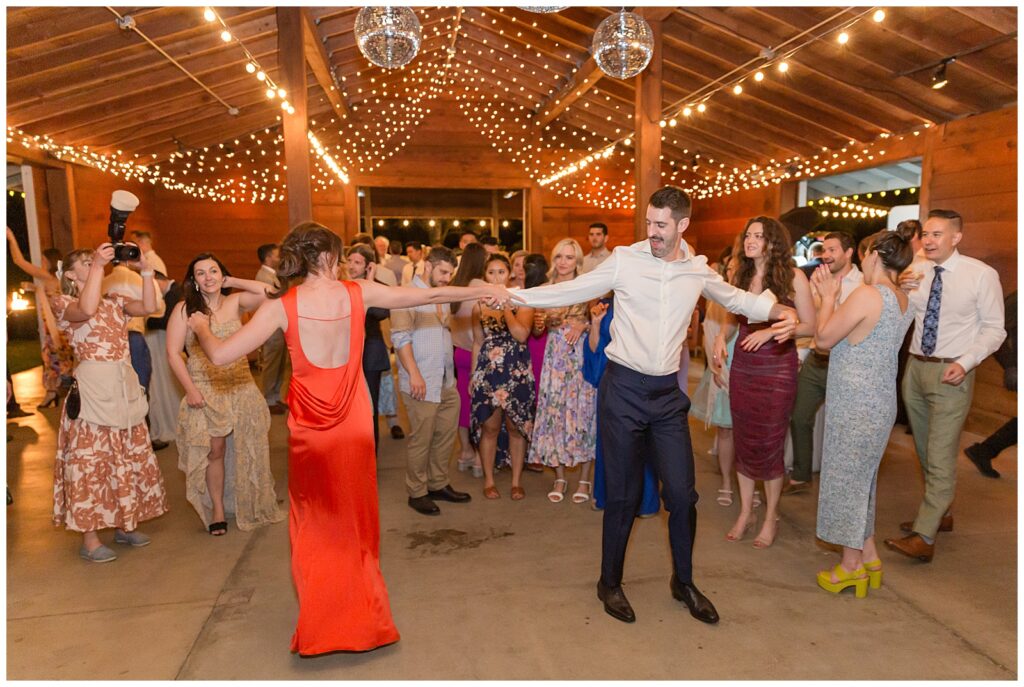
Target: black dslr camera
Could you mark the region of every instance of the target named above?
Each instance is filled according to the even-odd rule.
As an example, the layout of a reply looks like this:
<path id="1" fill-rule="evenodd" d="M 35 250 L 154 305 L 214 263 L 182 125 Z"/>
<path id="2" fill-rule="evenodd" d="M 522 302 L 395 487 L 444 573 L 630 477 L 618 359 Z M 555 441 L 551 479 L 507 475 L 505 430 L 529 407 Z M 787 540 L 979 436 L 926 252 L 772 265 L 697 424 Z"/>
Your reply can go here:
<path id="1" fill-rule="evenodd" d="M 137 245 L 123 242 L 127 218 L 139 206 L 139 199 L 132 193 L 122 190 L 118 190 L 112 193 L 110 218 L 108 226 L 108 233 L 114 252 L 113 264 L 136 261 L 141 257 L 141 251 Z"/>

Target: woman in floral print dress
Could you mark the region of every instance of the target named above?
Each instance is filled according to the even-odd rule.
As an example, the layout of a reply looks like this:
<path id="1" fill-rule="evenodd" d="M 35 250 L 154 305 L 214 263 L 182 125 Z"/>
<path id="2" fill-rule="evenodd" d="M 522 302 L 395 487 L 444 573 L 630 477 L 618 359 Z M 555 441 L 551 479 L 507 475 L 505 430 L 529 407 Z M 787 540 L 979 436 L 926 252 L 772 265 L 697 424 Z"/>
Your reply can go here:
<path id="1" fill-rule="evenodd" d="M 530 335 L 533 318 L 533 308 L 508 306 L 500 311 L 477 303 L 472 311 L 473 337 L 473 371 L 470 383 L 471 404 L 470 431 L 472 444 L 479 447 L 484 476 L 484 496 L 489 499 L 497 499 L 500 495 L 494 483 L 495 460 L 498 448 L 498 437 L 503 424 L 508 432 L 510 461 L 512 469 L 511 499 L 520 500 L 526 496 L 520 482 L 525 456 L 527 439 L 532 433 L 535 402 L 534 378 L 526 342 Z M 484 276 L 487 283 L 507 285 L 512 270 L 508 259 L 499 254 L 493 254 L 486 260 Z"/>
<path id="2" fill-rule="evenodd" d="M 582 335 L 589 330 L 588 304 L 545 310 L 545 322 L 548 332 L 533 436 L 528 461 L 554 468 L 556 478 L 547 498 L 556 503 L 562 501 L 568 487 L 564 470 L 581 464 L 580 481 L 572 499 L 574 503 L 583 503 L 590 500 L 592 492 L 591 471 L 596 451 L 596 389 L 585 381 L 583 374 L 584 355 L 583 348 L 586 344 Z M 555 247 L 552 254 L 551 284 L 573 279 L 581 273 L 583 258 L 582 247 L 573 239 L 562 239 Z"/>
<path id="3" fill-rule="evenodd" d="M 129 317 L 146 316 L 157 310 L 153 272 L 142 257 L 136 264 L 143 277 L 143 300 L 132 300 L 120 295 L 101 296 L 104 266 L 113 259 L 113 248 L 106 242 L 95 251 L 77 250 L 66 256 L 61 284 L 63 293 L 51 302 L 56 320 L 73 348 L 77 362 L 76 375 L 82 404 L 77 419 L 68 418 L 66 402 L 62 408 L 54 473 L 54 523 L 84 534 L 80 558 L 99 563 L 115 560 L 117 555 L 99 540 L 98 530 L 116 527 L 114 542 L 140 548 L 150 543 L 149 537 L 135 530 L 139 523 L 162 515 L 168 509 L 162 476 L 152 448 L 145 418 L 148 408 L 142 387 L 130 363 L 127 328 Z"/>

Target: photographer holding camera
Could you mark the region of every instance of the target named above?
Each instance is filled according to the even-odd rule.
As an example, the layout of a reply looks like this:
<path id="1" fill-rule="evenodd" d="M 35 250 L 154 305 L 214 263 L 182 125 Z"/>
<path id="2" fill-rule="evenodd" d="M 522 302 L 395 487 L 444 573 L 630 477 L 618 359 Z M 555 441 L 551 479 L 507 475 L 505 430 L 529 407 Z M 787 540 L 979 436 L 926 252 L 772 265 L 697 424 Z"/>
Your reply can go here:
<path id="1" fill-rule="evenodd" d="M 128 266 L 140 264 L 139 260 L 144 260 L 150 270 L 155 269 L 148 262 L 148 258 L 137 245 L 123 242 L 127 218 L 136 208 L 139 202 L 137 197 L 127 191 L 115 191 L 111 201 L 111 213 L 108 233 L 114 253 L 113 270 L 103 279 L 102 290 L 104 295 L 117 294 L 136 300 L 142 300 L 143 277 Z M 132 317 L 128 324 L 128 337 L 131 363 L 148 397 L 152 372 L 152 357 L 145 339 L 146 324 L 144 317 Z M 164 315 L 165 307 L 161 291 L 156 289 L 156 309 L 152 315 L 159 318 Z M 152 442 L 154 450 L 161 450 L 169 444 L 165 441 L 156 440 Z"/>
<path id="2" fill-rule="evenodd" d="M 106 242 L 94 250 L 76 250 L 65 256 L 61 278 L 62 294 L 51 302 L 58 325 L 72 345 L 76 358 L 75 383 L 62 409 L 54 474 L 54 523 L 84 534 L 79 556 L 90 562 L 103 563 L 115 560 L 118 556 L 98 538 L 99 529 L 116 528 L 114 542 L 135 547 L 148 546 L 151 538 L 135 530 L 139 523 L 162 515 L 168 508 L 163 481 L 144 420 L 149 407 L 137 375 L 129 361 L 128 318 L 149 316 L 158 309 L 152 270 L 138 253 L 131 264 L 140 270 L 141 299 L 130 299 L 118 294 L 101 295 L 104 267 L 116 257 L 128 258 L 131 251 Z"/>

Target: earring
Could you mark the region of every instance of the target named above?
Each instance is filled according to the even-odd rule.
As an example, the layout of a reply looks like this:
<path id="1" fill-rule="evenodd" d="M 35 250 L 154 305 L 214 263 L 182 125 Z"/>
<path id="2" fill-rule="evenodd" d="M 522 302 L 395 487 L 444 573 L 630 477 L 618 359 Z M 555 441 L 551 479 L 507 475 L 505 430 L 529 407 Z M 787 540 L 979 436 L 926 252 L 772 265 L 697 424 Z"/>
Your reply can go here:
<path id="1" fill-rule="evenodd" d="M 196 284 L 195 282 L 194 286 L 196 291 L 198 292 L 200 289 L 197 282 Z"/>

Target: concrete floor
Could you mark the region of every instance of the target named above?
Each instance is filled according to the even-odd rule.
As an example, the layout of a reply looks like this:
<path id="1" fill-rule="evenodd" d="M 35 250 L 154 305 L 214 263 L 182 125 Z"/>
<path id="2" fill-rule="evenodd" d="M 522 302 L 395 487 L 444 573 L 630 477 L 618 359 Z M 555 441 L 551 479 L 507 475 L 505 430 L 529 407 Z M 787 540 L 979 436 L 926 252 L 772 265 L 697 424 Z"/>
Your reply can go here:
<path id="1" fill-rule="evenodd" d="M 627 558 L 625 588 L 639 619 L 628 626 L 605 615 L 594 593 L 600 558 L 601 515 L 587 506 L 546 501 L 551 475 L 525 475 L 526 501 L 509 500 L 509 473 L 500 474 L 501 501 L 484 501 L 479 480 L 453 471 L 453 485 L 474 494 L 470 504 L 443 504 L 441 517 L 425 518 L 405 506 L 403 441 L 384 438 L 379 467 L 383 566 L 401 642 L 372 652 L 303 659 L 287 651 L 298 608 L 289 576 L 287 523 L 244 534 L 233 527 L 225 538 L 209 537 L 186 500 L 174 445 L 159 453 L 172 511 L 142 527 L 154 544 L 138 551 L 117 547 L 119 560 L 102 566 L 78 559 L 79 536 L 51 526 L 52 472 L 57 411 L 45 410 L 8 424 L 7 478 L 16 502 L 7 509 L 7 677 L 13 679 L 1015 679 L 1017 675 L 1017 476 L 1015 447 L 996 461 L 1002 480 L 986 479 L 961 455 L 955 533 L 940 535 L 935 562 L 921 565 L 883 549 L 886 585 L 863 600 L 819 591 L 814 573 L 838 559 L 814 543 L 815 493 L 784 498 L 779 538 L 765 551 L 723 540 L 739 506 L 724 508 L 713 502 L 718 483 L 716 460 L 707 453 L 712 437 L 692 422 L 701 513 L 695 558 L 697 584 L 715 603 L 723 619 L 716 627 L 697 623 L 669 593 L 670 564 L 665 516 L 637 521 Z M 880 472 L 877 519 L 880 539 L 896 534 L 898 521 L 914 517 L 922 489 L 910 437 L 897 427 Z M 286 497 L 286 430 L 284 417 L 273 417 L 272 458 L 279 496 Z M 15 376 L 16 395 L 28 410 L 42 397 L 38 369 Z M 965 433 L 964 446 L 978 438 Z"/>

